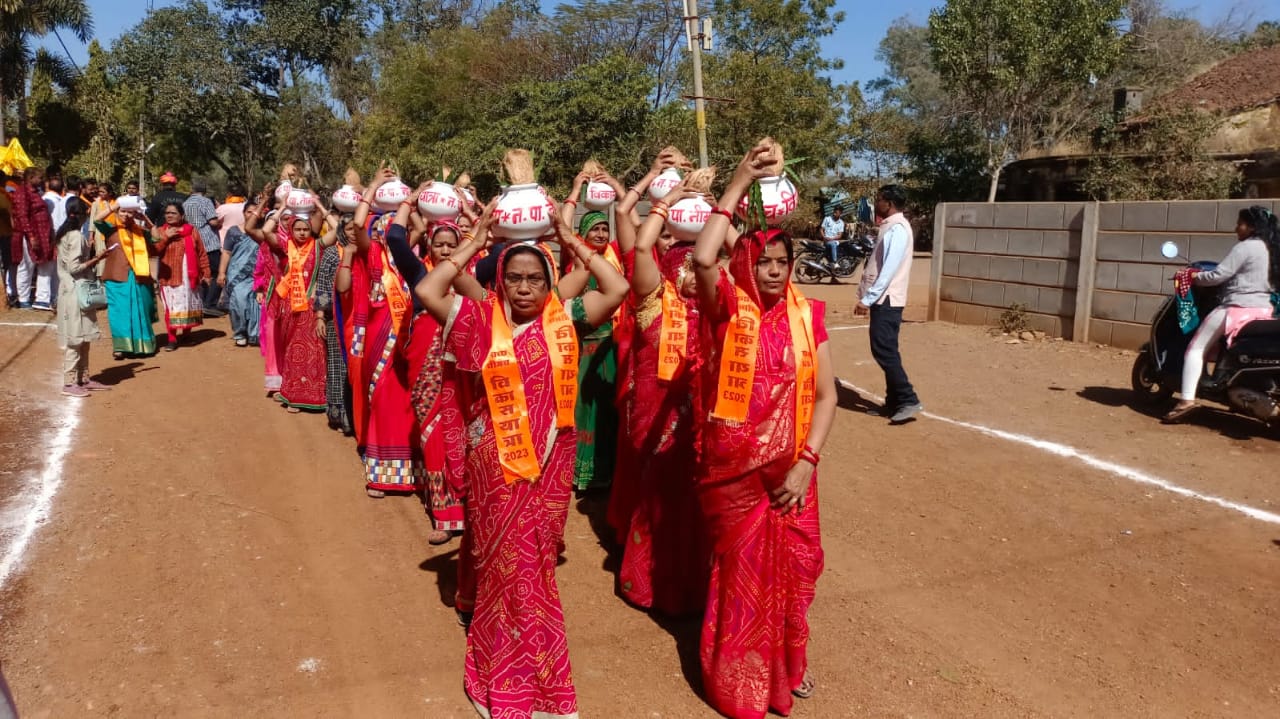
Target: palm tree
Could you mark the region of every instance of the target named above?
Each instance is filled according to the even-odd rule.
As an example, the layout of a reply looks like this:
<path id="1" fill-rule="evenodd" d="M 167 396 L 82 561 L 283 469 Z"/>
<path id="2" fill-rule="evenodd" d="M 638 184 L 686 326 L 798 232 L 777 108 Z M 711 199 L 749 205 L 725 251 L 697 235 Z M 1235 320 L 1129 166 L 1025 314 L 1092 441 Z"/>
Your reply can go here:
<path id="1" fill-rule="evenodd" d="M 10 99 L 23 97 L 26 91 L 27 77 L 32 68 L 38 67 L 45 72 L 59 85 L 67 87 L 72 84 L 77 73 L 76 69 L 70 62 L 43 49 L 32 49 L 33 40 L 60 29 L 68 30 L 82 42 L 88 42 L 93 30 L 91 15 L 86 0 L 0 0 L 0 144 L 5 141 L 4 114 Z"/>

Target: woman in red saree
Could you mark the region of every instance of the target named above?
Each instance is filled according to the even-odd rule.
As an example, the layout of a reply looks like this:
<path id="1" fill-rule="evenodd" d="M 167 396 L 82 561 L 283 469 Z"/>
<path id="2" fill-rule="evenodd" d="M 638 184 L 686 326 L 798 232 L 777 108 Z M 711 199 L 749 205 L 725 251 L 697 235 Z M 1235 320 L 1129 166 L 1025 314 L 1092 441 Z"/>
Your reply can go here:
<path id="1" fill-rule="evenodd" d="M 710 561 L 702 515 L 696 497 L 694 475 L 699 427 L 695 419 L 693 398 L 698 395 L 703 353 L 698 351 L 701 321 L 693 272 L 691 243 L 671 246 L 659 255 L 656 249 L 665 228 L 665 207 L 693 194 L 677 186 L 665 200 L 655 202 L 635 241 L 628 310 L 626 351 L 620 352 L 619 389 L 623 452 L 632 471 L 616 473 L 608 515 L 624 547 L 618 585 L 623 597 L 634 605 L 671 616 L 701 613 L 705 603 Z"/>
<path id="2" fill-rule="evenodd" d="M 816 488 L 816 465 L 834 416 L 837 399 L 821 303 L 805 299 L 790 283 L 792 255 L 790 237 L 776 229 L 742 235 L 731 247 L 728 282 L 719 276 L 718 255 L 727 239 L 730 215 L 755 179 L 778 174 L 772 142 L 763 142 L 747 154 L 696 242 L 694 264 L 710 353 L 703 395 L 705 408 L 698 491 L 713 545 L 713 560 L 700 649 L 704 687 L 712 707 L 735 719 L 760 719 L 771 710 L 788 716 L 795 696 L 810 697 L 816 686 L 807 666 L 808 612 L 823 565 Z"/>
<path id="3" fill-rule="evenodd" d="M 177 350 L 179 332 L 185 336 L 191 329 L 203 323 L 202 291 L 212 280 L 210 263 L 203 244 L 193 226 L 186 224 L 181 203 L 172 202 L 163 207 L 164 224 L 153 228 L 152 233 L 159 256 L 158 281 L 164 308 L 164 319 L 168 335 L 165 351 Z"/>
<path id="4" fill-rule="evenodd" d="M 410 376 L 414 378 L 411 395 L 423 460 L 426 504 L 434 526 L 427 539 L 431 545 L 442 545 L 465 528 L 464 492 L 465 430 L 453 363 L 445 361 L 443 325 L 424 309 L 415 313 L 409 342 Z M 397 255 L 397 266 L 405 266 L 405 280 L 415 288 L 429 270 L 450 258 L 466 236 L 457 224 L 447 221 L 435 222 L 424 234 L 427 254 L 421 261 L 415 257 Z M 403 203 L 399 208 L 394 223 L 387 229 L 387 242 L 393 253 L 403 240 L 416 249 L 413 233 L 408 226 L 413 207 Z M 462 273 L 453 282 L 466 296 L 483 297 L 483 290 L 471 274 Z M 431 183 L 424 183 L 415 196 L 425 190 Z"/>
<path id="5" fill-rule="evenodd" d="M 414 493 L 422 489 L 423 465 L 415 430 L 416 422 L 410 392 L 414 379 L 410 368 L 420 363 L 427 347 L 410 345 L 410 330 L 415 308 L 409 288 L 386 245 L 385 233 L 394 217 L 390 212 L 370 219 L 369 208 L 376 190 L 392 178 L 388 171 L 371 183 L 353 217 L 357 226 L 356 251 L 350 272 L 340 272 L 335 281 L 338 292 L 350 292 L 352 334 L 348 352 L 348 374 L 353 390 L 353 420 L 363 461 L 367 495 L 379 499 L 388 492 Z"/>
<path id="6" fill-rule="evenodd" d="M 498 257 L 496 292 L 482 300 L 450 294 L 449 287 L 481 246 L 479 241 L 464 243 L 418 285 L 417 292 L 429 312 L 445 327 L 446 353 L 455 360 L 463 396 L 469 452 L 466 465 L 467 531 L 463 538 L 475 570 L 475 603 L 467 641 L 464 689 L 484 717 L 558 719 L 577 718 L 577 706 L 555 573 L 571 492 L 575 446 L 574 414 L 578 355 L 573 315 L 596 327 L 607 321 L 626 296 L 627 280 L 604 259 L 586 248 L 561 219 L 557 231 L 562 251 L 578 256 L 597 280 L 598 287 L 562 304 L 554 290 L 554 259 L 541 246 L 511 242 Z M 486 231 L 493 215 L 488 211 L 476 234 Z"/>
<path id="7" fill-rule="evenodd" d="M 285 309 L 281 326 L 284 348 L 281 370 L 282 383 L 278 398 L 285 407 L 294 412 L 301 410 L 322 411 L 326 409 L 326 356 L 325 333 L 327 327 L 323 311 L 317 311 L 314 306 L 318 258 L 323 249 L 312 232 L 308 218 L 294 215 L 288 222 L 290 237 L 285 248 L 288 264 L 284 275 L 276 285 L 274 293 Z"/>

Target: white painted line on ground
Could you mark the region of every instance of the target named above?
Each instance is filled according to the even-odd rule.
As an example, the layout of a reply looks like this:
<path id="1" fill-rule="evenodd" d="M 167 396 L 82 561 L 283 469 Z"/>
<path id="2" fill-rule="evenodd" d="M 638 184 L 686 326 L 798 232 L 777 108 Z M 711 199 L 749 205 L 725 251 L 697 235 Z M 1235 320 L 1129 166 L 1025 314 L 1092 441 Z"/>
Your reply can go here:
<path id="1" fill-rule="evenodd" d="M 0 322 L 0 326 L 15 327 L 55 327 L 54 323 L 50 322 Z"/>
<path id="2" fill-rule="evenodd" d="M 988 427 L 974 423 L 957 420 L 924 411 L 921 416 L 997 438 L 1035 448 L 1053 455 L 1076 460 L 1088 466 L 1137 483 L 1154 486 L 1177 495 L 1201 501 L 1243 514 L 1254 519 L 1273 524 L 1280 524 L 1280 514 L 1238 503 L 1213 495 L 1203 494 L 1134 468 L 1095 457 L 1074 447 Z M 841 378 L 841 385 L 862 395 L 883 401 L 882 397 L 873 394 Z"/>
<path id="3" fill-rule="evenodd" d="M 827 327 L 828 332 L 836 331 L 855 330 L 862 329 L 866 329 L 870 326 L 864 323 L 863 325 L 843 326 Z"/>
<path id="4" fill-rule="evenodd" d="M 20 565 L 26 551 L 38 528 L 48 520 L 53 500 L 63 480 L 64 462 L 71 446 L 72 437 L 80 421 L 80 398 L 65 398 L 61 403 L 56 432 L 46 449 L 46 464 L 35 481 L 22 489 L 34 496 L 18 524 L 17 534 L 0 556 L 0 590 L 4 589 L 7 582 Z"/>

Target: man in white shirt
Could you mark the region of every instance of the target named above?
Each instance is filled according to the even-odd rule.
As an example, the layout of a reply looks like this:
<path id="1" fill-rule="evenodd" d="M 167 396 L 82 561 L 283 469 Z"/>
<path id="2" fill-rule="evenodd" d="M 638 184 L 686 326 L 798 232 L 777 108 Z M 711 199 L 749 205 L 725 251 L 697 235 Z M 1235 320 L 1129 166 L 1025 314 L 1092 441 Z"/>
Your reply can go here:
<path id="1" fill-rule="evenodd" d="M 903 367 L 899 349 L 899 336 L 903 310 L 906 305 L 914 241 L 911 226 L 902 213 L 906 200 L 905 190 L 900 185 L 887 185 L 878 191 L 875 203 L 876 216 L 881 217 L 876 245 L 866 264 L 859 288 L 860 301 L 855 308 L 855 314 L 861 316 L 870 315 L 869 335 L 872 355 L 886 376 L 886 392 L 883 414 L 890 417 L 891 424 L 903 424 L 912 420 L 924 409 Z"/>
<path id="2" fill-rule="evenodd" d="M 66 218 L 66 200 L 68 196 L 63 193 L 63 185 L 62 178 L 56 174 L 49 174 L 46 180 L 46 192 L 41 196 L 49 210 L 55 234 L 60 229 Z"/>
<path id="3" fill-rule="evenodd" d="M 845 224 L 842 218 L 842 206 L 836 205 L 828 217 L 824 218 L 821 224 L 821 231 L 827 250 L 829 258 L 833 265 L 838 261 L 838 243 L 843 237 L 845 230 Z"/>

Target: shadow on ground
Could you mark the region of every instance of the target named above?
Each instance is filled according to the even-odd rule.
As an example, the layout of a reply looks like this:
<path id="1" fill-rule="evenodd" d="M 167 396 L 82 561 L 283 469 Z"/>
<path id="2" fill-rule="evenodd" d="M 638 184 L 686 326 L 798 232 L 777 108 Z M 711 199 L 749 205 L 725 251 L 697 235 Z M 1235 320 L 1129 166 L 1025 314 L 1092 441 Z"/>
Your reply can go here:
<path id="1" fill-rule="evenodd" d="M 1228 438 L 1245 441 L 1277 436 L 1275 430 L 1252 418 L 1231 412 L 1216 405 L 1203 405 L 1199 410 L 1186 417 L 1181 424 L 1203 427 L 1215 431 Z M 1126 408 L 1136 413 L 1149 417 L 1156 423 L 1172 406 L 1172 402 L 1145 403 L 1131 389 L 1099 386 L 1089 386 L 1076 393 L 1082 399 L 1109 407 Z"/>

